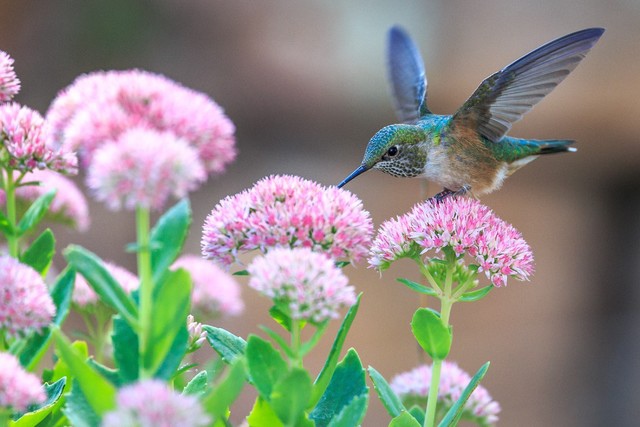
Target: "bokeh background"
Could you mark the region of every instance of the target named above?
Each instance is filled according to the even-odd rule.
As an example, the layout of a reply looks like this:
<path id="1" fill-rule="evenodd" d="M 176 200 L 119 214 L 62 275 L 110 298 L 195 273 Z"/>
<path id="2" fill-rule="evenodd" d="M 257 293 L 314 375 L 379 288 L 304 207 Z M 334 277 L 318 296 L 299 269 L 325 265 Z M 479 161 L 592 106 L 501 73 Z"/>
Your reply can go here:
<path id="1" fill-rule="evenodd" d="M 0 48 L 12 55 L 23 88 L 16 100 L 44 112 L 58 91 L 80 74 L 94 70 L 140 68 L 163 74 L 214 97 L 236 124 L 239 155 L 233 166 L 192 195 L 194 223 L 187 245 L 189 252 L 199 253 L 200 227 L 217 200 L 250 186 L 266 174 L 293 173 L 326 184 L 336 184 L 359 164 L 367 140 L 381 127 L 395 121 L 385 74 L 385 32 L 394 24 L 402 24 L 420 45 L 429 78 L 429 105 L 436 113 L 451 114 L 470 95 L 483 78 L 552 38 L 593 25 L 608 29 L 601 40 L 574 73 L 510 131 L 516 137 L 577 139 L 578 154 L 543 157 L 512 176 L 500 191 L 481 200 L 521 231 L 535 253 L 537 270 L 530 283 L 511 282 L 507 288 L 496 289 L 481 303 L 454 306 L 452 318 L 456 336 L 450 357 L 471 373 L 488 359 L 493 363 L 483 383 L 503 407 L 500 426 L 635 426 L 640 418 L 640 125 L 640 0 L 578 1 L 536 0 L 432 1 L 337 1 L 236 0 L 162 1 L 0 0 Z M 410 264 L 397 263 L 381 277 L 363 263 L 347 270 L 353 284 L 364 293 L 362 306 L 346 345 L 356 347 L 364 363 L 375 367 L 388 378 L 415 366 L 421 360 L 409 328 L 410 317 L 419 304 L 416 295 L 394 281 L 396 277 L 419 278 Z M 133 237 L 133 217 L 128 213 L 113 213 L 96 203 L 91 204 L 93 228 L 84 234 L 56 228 L 60 247 L 75 241 L 134 271 L 135 260 L 122 249 Z M 419 180 L 402 180 L 373 171 L 348 184 L 372 214 L 375 224 L 408 211 L 424 192 Z M 218 324 L 241 336 L 258 332 L 257 324 L 270 324 L 267 302 L 247 288 L 243 292 L 248 309 L 241 318 L 215 320 Z M 386 426 L 390 420 L 373 392 L 365 426 Z M 306 363 L 313 372 L 319 371 L 337 324 Z M 253 396 L 247 392 L 233 410 L 236 420 L 249 410 Z M 440 190 L 431 184 L 426 191 L 431 194 Z"/>

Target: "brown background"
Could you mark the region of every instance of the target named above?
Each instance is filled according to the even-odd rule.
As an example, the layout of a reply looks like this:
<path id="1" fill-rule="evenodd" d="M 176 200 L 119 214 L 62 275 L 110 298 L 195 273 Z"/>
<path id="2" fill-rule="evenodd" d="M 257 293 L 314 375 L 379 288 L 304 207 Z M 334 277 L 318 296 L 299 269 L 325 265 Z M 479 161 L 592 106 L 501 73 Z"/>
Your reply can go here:
<path id="1" fill-rule="evenodd" d="M 385 80 L 384 51 L 386 30 L 396 22 L 406 27 L 415 38 L 426 61 L 431 109 L 438 113 L 452 113 L 486 76 L 552 38 L 589 26 L 604 26 L 608 31 L 587 58 L 567 80 L 511 131 L 511 135 L 536 138 L 569 138 L 578 140 L 578 154 L 542 158 L 511 177 L 500 192 L 482 198 L 504 219 L 514 224 L 533 248 L 537 270 L 530 284 L 512 281 L 507 288 L 496 290 L 480 303 L 454 306 L 452 319 L 456 334 L 451 357 L 470 373 L 487 360 L 493 363 L 483 384 L 502 405 L 501 426 L 545 426 L 635 425 L 640 415 L 639 285 L 640 279 L 640 54 L 640 2 L 632 0 L 589 1 L 519 0 L 382 2 L 378 1 L 168 1 L 0 1 L 0 48 L 12 55 L 24 88 L 16 100 L 44 112 L 56 93 L 84 71 L 138 67 L 163 74 L 214 97 L 236 124 L 240 155 L 228 171 L 192 195 L 194 222 L 187 248 L 197 254 L 203 219 L 220 198 L 244 189 L 267 174 L 292 173 L 326 184 L 336 184 L 359 163 L 367 141 L 378 128 L 395 121 Z M 414 294 L 394 281 L 399 276 L 418 279 L 410 263 L 398 263 L 381 277 L 363 264 L 347 270 L 353 284 L 364 294 L 360 312 L 346 345 L 356 347 L 365 364 L 374 366 L 387 377 L 414 367 L 419 356 L 407 325 L 419 302 Z M 122 248 L 133 239 L 133 216 L 128 213 L 111 213 L 95 202 L 91 207 L 93 227 L 83 235 L 57 228 L 60 247 L 75 241 L 133 270 L 136 262 Z M 372 171 L 349 185 L 373 216 L 376 226 L 386 219 L 405 212 L 420 198 L 421 182 L 394 178 Z M 268 324 L 267 301 L 245 288 L 246 312 L 242 317 L 215 322 L 240 335 L 258 332 L 257 323 Z M 373 393 L 365 426 L 384 426 L 390 420 Z M 305 363 L 315 373 L 319 369 L 330 342 L 329 335 Z M 252 394 L 246 393 L 234 410 L 235 418 L 248 410 Z"/>

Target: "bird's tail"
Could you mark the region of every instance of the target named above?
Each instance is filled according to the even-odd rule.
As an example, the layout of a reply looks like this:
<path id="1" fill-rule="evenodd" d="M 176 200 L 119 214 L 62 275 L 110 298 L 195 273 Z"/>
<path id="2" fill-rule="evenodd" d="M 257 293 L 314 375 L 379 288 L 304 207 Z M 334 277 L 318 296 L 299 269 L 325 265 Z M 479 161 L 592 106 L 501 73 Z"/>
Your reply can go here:
<path id="1" fill-rule="evenodd" d="M 537 154 L 547 154 L 563 152 L 574 152 L 578 150 L 574 147 L 570 147 L 576 141 L 570 140 L 537 140 L 535 141 L 530 141 L 537 145 L 539 150 Z"/>

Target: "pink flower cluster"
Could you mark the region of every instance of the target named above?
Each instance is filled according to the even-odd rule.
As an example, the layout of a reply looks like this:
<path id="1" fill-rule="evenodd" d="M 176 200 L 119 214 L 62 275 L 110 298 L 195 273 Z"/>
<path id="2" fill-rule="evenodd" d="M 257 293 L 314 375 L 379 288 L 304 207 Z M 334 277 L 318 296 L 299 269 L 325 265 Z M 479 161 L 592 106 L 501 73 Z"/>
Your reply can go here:
<path id="1" fill-rule="evenodd" d="M 99 301 L 99 297 L 89 285 L 86 280 L 81 274 L 77 274 L 72 297 L 72 300 L 76 306 L 82 309 L 85 309 L 98 303 Z M 137 277 L 127 270 L 119 266 L 109 262 L 105 262 L 105 268 L 119 284 L 125 292 L 130 293 L 139 287 L 139 281 Z"/>
<path id="2" fill-rule="evenodd" d="M 116 409 L 104 415 L 101 427 L 193 427 L 208 426 L 211 418 L 206 414 L 196 396 L 180 394 L 172 390 L 163 381 L 151 379 L 142 381 L 122 388 L 118 391 Z"/>
<path id="3" fill-rule="evenodd" d="M 28 172 L 38 169 L 48 169 L 67 174 L 77 174 L 77 158 L 75 154 L 64 149 L 55 149 L 50 146 L 50 135 L 42 117 L 39 113 L 27 107 L 12 103 L 0 105 L 0 149 L 6 150 L 7 156 L 5 167 L 23 172 Z"/>
<path id="4" fill-rule="evenodd" d="M 217 314 L 225 316 L 235 316 L 240 314 L 244 309 L 244 304 L 240 295 L 240 286 L 236 280 L 229 274 L 213 263 L 194 255 L 183 255 L 173 264 L 172 269 L 182 268 L 189 272 L 193 281 L 192 302 L 192 309 L 202 313 L 213 314 Z"/>
<path id="5" fill-rule="evenodd" d="M 20 91 L 20 82 L 16 75 L 13 66 L 14 60 L 5 52 L 0 50 L 0 102 L 5 102 L 10 100 Z"/>
<path id="6" fill-rule="evenodd" d="M 266 255 L 254 259 L 247 269 L 251 276 L 249 286 L 273 300 L 275 305 L 287 307 L 289 316 L 295 320 L 303 320 L 319 323 L 329 319 L 338 317 L 340 308 L 352 306 L 356 300 L 354 288 L 348 285 L 348 280 L 334 262 L 324 254 L 312 252 L 310 248 L 277 248 L 269 251 Z"/>
<path id="7" fill-rule="evenodd" d="M 47 119 L 52 126 L 55 139 L 62 145 L 79 151 L 84 165 L 88 165 L 95 149 L 107 141 L 117 141 L 124 132 L 133 128 L 140 128 L 173 133 L 177 139 L 183 139 L 196 151 L 204 169 L 209 173 L 218 173 L 223 171 L 226 165 L 234 159 L 236 154 L 233 123 L 225 116 L 221 108 L 206 95 L 187 88 L 161 75 L 139 70 L 95 72 L 79 77 L 56 97 L 49 109 Z"/>
<path id="8" fill-rule="evenodd" d="M 52 320 L 55 314 L 55 307 L 42 278 L 35 270 L 28 266 L 7 255 L 0 256 L 0 330 L 4 330 L 9 336 L 16 336 L 25 334 L 33 330 L 38 330 L 48 325 Z"/>
<path id="9" fill-rule="evenodd" d="M 138 206 L 159 210 L 171 195 L 179 198 L 196 189 L 207 177 L 196 150 L 184 140 L 176 137 L 173 133 L 138 128 L 134 128 L 122 133 L 118 141 L 106 143 L 95 150 L 87 178 L 87 185 L 97 200 L 102 201 L 112 210 L 118 210 L 124 207 L 129 210 L 134 210 Z"/>
<path id="10" fill-rule="evenodd" d="M 44 402 L 46 398 L 45 391 L 37 376 L 24 370 L 15 356 L 8 353 L 0 353 L 0 411 L 4 410 L 9 408 L 19 412 L 24 412 L 31 404 L 40 404 Z"/>
<path id="11" fill-rule="evenodd" d="M 392 389 L 407 405 L 421 403 L 425 408 L 431 379 L 431 365 L 422 365 L 412 370 L 395 376 L 390 383 Z M 457 401 L 472 378 L 453 362 L 443 361 L 442 365 L 440 382 L 438 392 L 438 402 L 445 406 L 447 410 Z M 485 388 L 479 385 L 470 396 L 464 406 L 463 418 L 480 421 L 480 425 L 492 425 L 496 423 L 501 409 L 499 403 L 493 400 Z"/>
<path id="12" fill-rule="evenodd" d="M 189 89 L 163 76 L 139 70 L 96 72 L 78 77 L 75 82 L 61 92 L 50 106 L 47 116 L 57 145 L 79 152 L 83 165 L 88 168 L 87 184 L 97 199 L 105 202 L 110 209 L 134 209 L 137 205 L 159 210 L 169 196 L 182 197 L 199 187 L 210 174 L 221 173 L 236 155 L 233 123 L 225 116 L 221 108 L 207 96 Z"/>
<path id="13" fill-rule="evenodd" d="M 66 177 L 54 172 L 47 170 L 36 170 L 24 176 L 22 183 L 32 183 L 39 182 L 39 185 L 27 185 L 18 187 L 16 191 L 16 197 L 19 203 L 21 202 L 28 206 L 41 196 L 52 190 L 56 190 L 55 196 L 47 213 L 50 219 L 72 225 L 81 231 L 86 231 L 90 223 L 87 200 L 73 181 Z M 0 189 L 0 205 L 6 204 L 6 197 L 4 190 Z"/>
<path id="14" fill-rule="evenodd" d="M 505 286 L 509 276 L 526 281 L 533 272 L 533 255 L 527 243 L 516 229 L 496 216 L 489 208 L 470 198 L 448 198 L 441 202 L 427 201 L 416 205 L 411 212 L 383 223 L 371 247 L 369 260 L 370 266 L 382 271 L 389 267 L 390 263 L 401 257 L 414 257 L 427 252 L 441 253 L 444 248 L 449 247 L 459 258 L 467 254 L 482 273 L 482 270 L 495 286 Z"/>
<path id="15" fill-rule="evenodd" d="M 205 220 L 201 244 L 203 255 L 207 258 L 229 265 L 238 259 L 240 253 L 257 249 L 264 252 L 274 247 L 308 247 L 318 252 L 322 252 L 335 259 L 346 258 L 357 261 L 365 255 L 371 238 L 372 223 L 368 212 L 363 209 L 361 201 L 351 193 L 333 186 L 326 188 L 297 176 L 269 176 L 259 181 L 250 189 L 220 201 Z"/>

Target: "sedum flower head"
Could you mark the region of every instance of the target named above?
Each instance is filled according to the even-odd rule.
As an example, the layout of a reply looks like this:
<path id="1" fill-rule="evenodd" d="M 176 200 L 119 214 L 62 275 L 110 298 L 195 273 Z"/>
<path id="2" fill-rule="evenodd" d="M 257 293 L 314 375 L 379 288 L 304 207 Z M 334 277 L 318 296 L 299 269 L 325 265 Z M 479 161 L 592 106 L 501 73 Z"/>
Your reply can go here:
<path id="1" fill-rule="evenodd" d="M 45 392 L 37 376 L 26 371 L 20 364 L 16 357 L 11 354 L 0 352 L 0 412 L 4 409 L 11 409 L 18 412 L 24 412 L 30 405 L 43 403 L 46 398 Z"/>
<path id="2" fill-rule="evenodd" d="M 209 426 L 210 419 L 195 396 L 176 393 L 160 380 L 150 379 L 126 386 L 119 390 L 117 396 L 117 405 L 116 409 L 104 415 L 102 422 L 102 427 L 192 427 Z"/>
<path id="3" fill-rule="evenodd" d="M 7 255 L 0 256 L 0 330 L 4 330 L 9 336 L 23 335 L 31 331 L 40 329 L 51 322 L 55 313 L 55 307 L 42 278 L 35 270 L 28 266 Z"/>
<path id="4" fill-rule="evenodd" d="M 13 66 L 14 60 L 5 52 L 0 50 L 0 102 L 5 102 L 10 100 L 20 91 L 20 82 L 16 75 Z"/>
<path id="5" fill-rule="evenodd" d="M 222 200 L 217 204 L 205 221 L 201 246 L 204 257 L 228 265 L 237 260 L 239 253 L 257 249 L 263 252 L 275 247 L 307 247 L 336 259 L 347 258 L 356 261 L 365 255 L 371 238 L 372 223 L 368 212 L 363 209 L 361 201 L 350 192 L 334 187 L 325 187 L 297 176 L 269 176 L 259 181 L 250 189 Z"/>
<path id="6" fill-rule="evenodd" d="M 52 190 L 56 190 L 56 193 L 47 213 L 49 219 L 71 225 L 81 231 L 85 231 L 89 228 L 90 220 L 87 200 L 75 183 L 70 179 L 58 173 L 47 170 L 36 170 L 24 176 L 22 183 L 34 183 L 38 181 L 39 185 L 26 185 L 18 187 L 16 191 L 16 197 L 19 203 L 24 205 L 25 209 L 33 203 L 36 199 Z M 6 201 L 4 190 L 0 189 L 0 205 L 4 205 Z"/>
<path id="7" fill-rule="evenodd" d="M 79 308 L 85 309 L 95 305 L 99 302 L 99 297 L 89 285 L 86 280 L 81 274 L 77 274 L 76 277 L 72 298 L 73 303 Z M 137 276 L 125 269 L 115 264 L 109 262 L 105 262 L 104 266 L 111 275 L 126 293 L 130 293 L 138 288 L 139 282 Z"/>
<path id="8" fill-rule="evenodd" d="M 140 128 L 134 128 L 121 134 L 117 141 L 104 144 L 95 151 L 87 177 L 87 184 L 97 200 L 104 202 L 111 210 L 118 210 L 123 207 L 132 210 L 139 206 L 159 210 L 171 195 L 180 198 L 193 190 L 207 178 L 197 153 L 184 139 L 178 138 L 172 133 Z"/>
<path id="9" fill-rule="evenodd" d="M 50 169 L 61 173 L 72 174 L 77 173 L 77 158 L 75 154 L 62 149 L 58 150 L 51 147 L 49 139 L 50 134 L 41 115 L 36 111 L 24 106 L 14 103 L 0 104 L 0 162 L 4 167 L 24 172 L 28 172 L 38 169 Z"/>
<path id="10" fill-rule="evenodd" d="M 233 316 L 238 315 L 244 310 L 244 304 L 240 295 L 240 287 L 236 280 L 229 274 L 213 263 L 194 255 L 184 255 L 176 260 L 172 267 L 173 269 L 182 268 L 189 272 L 193 281 L 192 304 L 192 308 L 200 312 Z"/>
<path id="11" fill-rule="evenodd" d="M 458 257 L 469 256 L 473 265 L 477 266 L 478 271 L 483 271 L 495 286 L 504 286 L 509 276 L 526 281 L 533 272 L 533 255 L 528 245 L 516 229 L 496 216 L 490 209 L 473 198 L 448 198 L 441 202 L 429 200 L 416 205 L 411 212 L 382 224 L 372 244 L 369 255 L 369 265 L 383 272 L 392 262 L 403 257 L 414 257 L 427 253 L 434 258 L 440 257 L 446 248 L 450 250 Z"/>
<path id="12" fill-rule="evenodd" d="M 284 308 L 286 313 L 294 320 L 303 320 L 319 323 L 329 319 L 338 317 L 340 308 L 353 305 L 356 300 L 354 288 L 348 285 L 348 281 L 346 277 L 333 261 L 324 254 L 312 252 L 310 248 L 277 248 L 270 251 L 265 255 L 254 259 L 247 269 L 251 276 L 249 286 L 271 299 L 278 308 Z"/>
<path id="13" fill-rule="evenodd" d="M 206 95 L 187 88 L 161 75 L 139 70 L 101 71 L 80 76 L 69 86 L 60 92 L 49 108 L 47 119 L 51 124 L 57 144 L 79 151 L 84 165 L 88 166 L 95 150 L 104 143 L 118 139 L 123 132 L 136 127 L 171 133 L 177 138 L 185 140 L 196 152 L 207 173 L 221 173 L 236 156 L 234 132 L 236 128 L 217 104 Z"/>
<path id="14" fill-rule="evenodd" d="M 392 379 L 390 385 L 392 389 L 401 399 L 407 408 L 417 405 L 425 409 L 431 378 L 431 365 L 422 365 L 410 371 L 399 374 Z M 472 378 L 454 362 L 442 361 L 441 375 L 438 393 L 438 403 L 444 407 L 443 414 L 457 401 Z M 488 426 L 496 423 L 501 409 L 499 403 L 493 400 L 485 388 L 479 385 L 470 396 L 464 406 L 462 418 L 471 420 L 482 426 Z"/>

